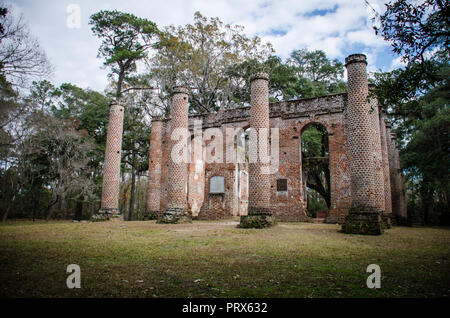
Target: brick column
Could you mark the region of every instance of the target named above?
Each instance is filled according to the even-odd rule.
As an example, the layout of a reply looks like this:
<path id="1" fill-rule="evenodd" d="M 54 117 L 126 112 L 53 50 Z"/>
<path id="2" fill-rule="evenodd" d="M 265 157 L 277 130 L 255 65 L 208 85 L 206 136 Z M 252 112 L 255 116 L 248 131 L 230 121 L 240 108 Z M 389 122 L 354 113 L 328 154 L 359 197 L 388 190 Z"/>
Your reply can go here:
<path id="1" fill-rule="evenodd" d="M 404 178 L 403 174 L 401 170 L 401 166 L 400 159 L 399 150 L 394 141 L 394 161 L 395 173 L 397 180 L 398 206 L 398 213 L 400 217 L 400 219 L 404 221 L 404 222 L 407 221 L 407 207 L 405 194 L 404 183 Z"/>
<path id="2" fill-rule="evenodd" d="M 374 162 L 375 182 L 377 191 L 375 193 L 377 205 L 377 210 L 381 212 L 380 216 L 381 216 L 383 223 L 384 228 L 390 228 L 391 224 L 389 216 L 386 214 L 385 181 L 383 161 L 382 143 L 380 121 L 380 112 L 377 100 L 376 98 L 370 97 L 370 103 L 371 107 L 370 112 L 373 126 L 372 130 L 373 136 L 373 155 L 372 157 Z M 369 85 L 369 92 L 371 89 L 371 85 Z"/>
<path id="3" fill-rule="evenodd" d="M 383 229 L 380 213 L 377 191 L 384 191 L 384 189 L 377 188 L 376 171 L 376 167 L 374 159 L 374 130 L 371 107 L 368 101 L 367 63 L 365 54 L 354 54 L 346 57 L 346 66 L 348 74 L 348 107 L 347 111 L 348 115 L 348 139 L 352 201 L 350 211 L 342 227 L 343 233 L 372 234 L 381 234 Z"/>
<path id="4" fill-rule="evenodd" d="M 124 113 L 124 109 L 118 102 L 112 102 L 110 108 L 105 154 L 102 193 L 100 214 L 103 214 L 107 219 L 111 216 L 116 217 L 120 214 L 119 207 L 120 177 L 121 150 L 122 144 L 123 121 Z"/>
<path id="5" fill-rule="evenodd" d="M 387 138 L 390 138 L 387 136 L 386 119 L 386 115 L 384 111 L 380 111 L 380 132 L 381 138 L 382 156 L 383 170 L 385 189 L 385 194 L 384 192 L 385 200 L 385 212 L 390 219 L 392 215 L 392 208 L 391 189 L 390 174 L 388 152 L 388 142 Z"/>
<path id="6" fill-rule="evenodd" d="M 165 211 L 158 219 L 157 223 L 175 223 L 192 222 L 192 217 L 190 211 L 188 210 L 187 197 L 187 184 L 188 176 L 187 169 L 188 167 L 187 162 L 174 162 L 172 156 L 172 149 L 179 141 L 170 139 L 170 148 L 168 174 L 168 182 L 167 207 Z M 170 136 L 172 136 L 173 130 L 181 128 L 188 129 L 188 89 L 179 86 L 174 88 L 171 104 L 171 111 Z"/>
<path id="7" fill-rule="evenodd" d="M 161 178 L 162 164 L 162 135 L 163 123 L 159 117 L 153 117 L 150 138 L 149 163 L 149 173 L 147 197 L 146 208 L 147 219 L 156 219 L 160 214 Z"/>
<path id="8" fill-rule="evenodd" d="M 249 188 L 248 215 L 241 217 L 240 227 L 248 227 L 259 228 L 271 226 L 276 222 L 270 210 L 270 175 L 261 173 L 263 167 L 270 164 L 263 164 L 260 159 L 260 149 L 256 142 L 251 141 L 250 146 L 251 159 L 253 156 L 255 163 L 250 160 L 249 169 Z M 252 132 L 250 137 L 258 135 L 258 142 L 260 142 L 260 129 L 267 129 L 267 136 L 269 136 L 270 129 L 269 118 L 269 91 L 268 86 L 269 76 L 265 73 L 255 73 L 251 79 L 251 98 L 250 121 L 250 125 Z M 270 152 L 268 139 L 266 148 Z"/>

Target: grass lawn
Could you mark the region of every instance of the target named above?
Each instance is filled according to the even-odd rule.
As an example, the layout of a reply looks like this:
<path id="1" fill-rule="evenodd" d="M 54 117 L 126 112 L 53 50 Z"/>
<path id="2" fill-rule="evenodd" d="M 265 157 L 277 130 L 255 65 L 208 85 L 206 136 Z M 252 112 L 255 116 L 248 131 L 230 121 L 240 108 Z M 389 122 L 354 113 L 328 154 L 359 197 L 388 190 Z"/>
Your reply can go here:
<path id="1" fill-rule="evenodd" d="M 108 222 L 94 223 L 10 221 L 0 225 L 0 297 L 443 297 L 450 297 L 450 228 L 420 228 L 394 227 L 381 236 L 346 235 L 338 232 L 339 225 L 300 223 L 281 223 L 274 228 L 259 230 L 236 228 L 237 221 L 196 221 L 192 224 L 176 225 L 161 225 L 154 222 Z M 366 269 L 369 264 L 379 264 L 382 274 L 381 289 L 366 288 Z M 68 264 L 78 264 L 81 268 L 81 289 L 67 289 L 66 284 Z"/>

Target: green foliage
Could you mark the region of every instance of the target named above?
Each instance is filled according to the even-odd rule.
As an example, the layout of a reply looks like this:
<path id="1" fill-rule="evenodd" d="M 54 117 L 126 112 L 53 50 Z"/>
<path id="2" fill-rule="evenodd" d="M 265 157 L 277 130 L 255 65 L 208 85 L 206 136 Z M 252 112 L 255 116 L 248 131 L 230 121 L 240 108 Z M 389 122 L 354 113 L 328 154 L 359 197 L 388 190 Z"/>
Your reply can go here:
<path id="1" fill-rule="evenodd" d="M 329 209 L 331 205 L 330 171 L 329 166 L 329 148 L 328 133 L 326 129 L 323 125 L 313 123 L 303 129 L 301 138 L 302 146 L 302 167 L 306 180 L 306 184 L 309 189 L 307 193 L 308 205 L 308 210 L 313 216 L 319 208 L 322 210 Z M 319 200 L 314 192 L 317 192 L 323 199 L 325 203 L 325 208 L 323 207 L 323 203 Z"/>
<path id="2" fill-rule="evenodd" d="M 262 45 L 259 37 L 248 38 L 243 32 L 243 27 L 236 25 L 226 25 L 217 18 L 207 18 L 196 12 L 194 16 L 194 23 L 178 27 L 168 26 L 161 35 L 157 53 L 151 60 L 150 78 L 160 90 L 158 104 L 166 104 L 172 88 L 177 84 L 185 85 L 190 91 L 190 112 L 208 112 L 235 107 L 240 104 L 234 97 L 234 91 L 242 85 L 243 78 L 231 78 L 228 73 L 229 68 L 241 63 L 252 60 L 261 62 L 273 52 L 271 44 Z"/>
<path id="3" fill-rule="evenodd" d="M 131 14 L 117 11 L 108 11 L 104 10 L 92 15 L 89 24 L 92 25 L 91 29 L 94 34 L 103 40 L 99 50 L 99 57 L 103 57 L 105 60 L 104 64 L 111 67 L 112 73 L 118 75 L 117 86 L 115 96 L 120 97 L 122 93 L 122 84 L 126 77 L 133 73 L 136 69 L 136 62 L 146 57 L 150 48 L 155 44 L 153 40 L 159 33 L 158 29 L 155 23 L 146 19 L 139 18 Z"/>
<path id="4" fill-rule="evenodd" d="M 315 51 L 299 50 L 291 52 L 291 58 L 285 63 L 277 56 L 271 56 L 262 62 L 254 59 L 230 66 L 226 74 L 238 84 L 233 88 L 233 98 L 237 103 L 250 102 L 250 79 L 251 75 L 257 72 L 265 72 L 269 74 L 269 94 L 271 101 L 287 100 L 316 97 L 328 94 L 337 93 L 342 93 L 346 91 L 346 85 L 343 79 L 344 66 L 339 61 L 328 59 L 323 51 Z M 237 80 L 241 78 L 244 82 Z"/>
<path id="5" fill-rule="evenodd" d="M 90 164 L 93 167 L 98 167 L 103 162 L 105 149 L 110 99 L 98 92 L 87 89 L 86 90 L 69 83 L 64 83 L 59 88 L 59 98 L 57 103 L 53 104 L 51 111 L 57 118 L 68 120 L 72 120 L 78 131 L 92 138 L 95 142 L 95 147 L 90 155 L 92 160 Z"/>
<path id="6" fill-rule="evenodd" d="M 341 93 L 346 91 L 346 86 L 343 80 L 344 70 L 344 65 L 336 59 L 330 60 L 322 50 L 309 51 L 304 49 L 301 50 L 296 50 L 292 52 L 288 63 L 293 66 L 299 80 L 303 79 L 303 88 L 302 92 L 303 97 L 315 97 L 333 93 Z"/>
<path id="7" fill-rule="evenodd" d="M 404 1 L 392 1 L 387 4 L 387 10 L 381 18 L 382 26 L 379 31 L 384 38 L 392 43 L 394 52 L 401 54 L 403 59 L 408 64 L 403 68 L 387 73 L 375 73 L 375 88 L 373 92 L 389 115 L 401 147 L 401 165 L 408 179 L 407 185 L 409 215 L 422 215 L 423 222 L 428 223 L 433 219 L 443 223 L 450 223 L 449 203 L 450 187 L 450 155 L 449 132 L 450 123 L 449 108 L 449 80 L 450 71 L 448 43 L 449 30 L 448 19 L 450 5 L 446 2 L 434 0 L 416 2 Z"/>
<path id="8" fill-rule="evenodd" d="M 402 55 L 404 60 L 408 63 L 422 63 L 429 59 L 426 55 L 430 53 L 439 55 L 443 58 L 448 59 L 449 55 L 449 40 L 450 32 L 449 27 L 450 5 L 448 1 L 436 0 L 407 1 L 401 0 L 395 0 L 386 4 L 386 11 L 380 18 L 382 26 L 381 30 L 376 29 L 376 33 L 380 32 L 384 39 L 390 42 L 395 53 Z"/>
<path id="9" fill-rule="evenodd" d="M 308 188 L 307 191 L 307 213 L 309 217 L 316 218 L 317 216 L 317 212 L 320 211 L 325 211 L 329 209 L 326 202 L 322 196 L 316 191 L 312 189 Z"/>

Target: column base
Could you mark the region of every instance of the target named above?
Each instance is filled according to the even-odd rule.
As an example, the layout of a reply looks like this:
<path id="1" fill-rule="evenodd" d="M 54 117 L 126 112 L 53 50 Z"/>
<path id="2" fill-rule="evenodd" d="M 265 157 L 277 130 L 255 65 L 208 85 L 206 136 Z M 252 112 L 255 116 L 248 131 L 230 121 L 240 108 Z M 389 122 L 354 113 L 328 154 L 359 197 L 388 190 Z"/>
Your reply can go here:
<path id="1" fill-rule="evenodd" d="M 122 216 L 120 213 L 120 210 L 116 209 L 100 209 L 98 213 L 93 215 L 92 220 L 92 222 L 110 221 L 114 221 L 121 220 Z"/>
<path id="2" fill-rule="evenodd" d="M 380 212 L 375 212 L 371 209 L 366 207 L 352 207 L 349 212 L 342 226 L 342 233 L 352 234 L 375 235 L 382 235 L 384 226 Z"/>
<path id="3" fill-rule="evenodd" d="M 390 213 L 382 212 L 381 214 L 380 212 L 381 219 L 382 217 L 383 226 L 385 229 L 389 229 L 392 228 L 392 219 L 391 221 L 392 214 Z"/>
<path id="4" fill-rule="evenodd" d="M 147 212 L 144 217 L 144 219 L 145 221 L 150 220 L 157 220 L 161 215 L 162 217 L 162 213 L 158 211 L 150 211 L 152 212 Z"/>
<path id="5" fill-rule="evenodd" d="M 248 215 L 244 216 L 241 216 L 240 223 L 237 228 L 258 228 L 258 229 L 271 227 L 276 225 L 276 220 L 269 209 L 263 208 L 256 208 L 248 207 Z"/>
<path id="6" fill-rule="evenodd" d="M 172 208 L 168 208 L 164 213 L 159 216 L 156 223 L 161 224 L 171 224 L 188 223 L 192 223 L 192 216 L 191 212 L 185 209 Z"/>

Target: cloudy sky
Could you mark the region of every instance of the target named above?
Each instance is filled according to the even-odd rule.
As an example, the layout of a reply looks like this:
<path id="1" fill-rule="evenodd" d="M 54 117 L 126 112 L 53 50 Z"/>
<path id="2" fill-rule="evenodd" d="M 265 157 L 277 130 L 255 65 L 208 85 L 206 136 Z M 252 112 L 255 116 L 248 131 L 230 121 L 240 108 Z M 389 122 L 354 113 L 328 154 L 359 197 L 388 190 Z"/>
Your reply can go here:
<path id="1" fill-rule="evenodd" d="M 373 9 L 381 13 L 384 11 L 383 1 L 369 0 L 371 8 L 362 0 L 197 0 L 38 0 L 6 0 L 17 14 L 22 14 L 27 21 L 32 33 L 40 42 L 54 68 L 53 82 L 58 85 L 64 82 L 70 82 L 84 88 L 89 87 L 96 90 L 103 90 L 107 84 L 107 70 L 102 69 L 102 61 L 96 57 L 100 41 L 92 35 L 88 23 L 90 15 L 100 10 L 110 10 L 115 9 L 132 13 L 140 17 L 144 17 L 153 21 L 160 27 L 171 25 L 183 25 L 192 22 L 194 12 L 199 11 L 206 17 L 218 17 L 225 23 L 241 25 L 245 27 L 245 33 L 249 36 L 259 35 L 263 41 L 271 42 L 277 54 L 285 59 L 292 50 L 303 48 L 324 50 L 330 58 L 336 58 L 343 62 L 346 56 L 353 53 L 364 53 L 368 56 L 369 70 L 374 71 L 378 69 L 386 71 L 399 66 L 399 59 L 391 53 L 390 45 L 375 35 L 372 26 Z M 79 8 L 80 22 L 79 27 L 73 18 Z"/>

